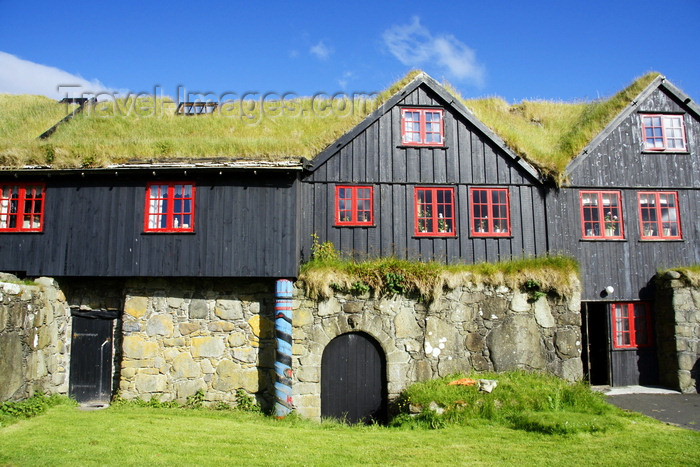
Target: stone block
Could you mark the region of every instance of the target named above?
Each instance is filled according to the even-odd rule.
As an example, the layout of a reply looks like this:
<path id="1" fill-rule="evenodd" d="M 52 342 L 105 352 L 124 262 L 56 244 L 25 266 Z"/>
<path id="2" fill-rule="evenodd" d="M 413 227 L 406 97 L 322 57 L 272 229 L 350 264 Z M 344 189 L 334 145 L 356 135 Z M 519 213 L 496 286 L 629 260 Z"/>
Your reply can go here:
<path id="1" fill-rule="evenodd" d="M 415 314 L 412 309 L 404 308 L 394 317 L 395 336 L 398 338 L 417 338 L 423 333 L 417 321 Z"/>
<path id="2" fill-rule="evenodd" d="M 181 323 L 179 324 L 179 328 L 180 334 L 184 336 L 189 335 L 196 332 L 200 330 L 200 326 L 198 323 L 186 322 L 185 323 Z"/>
<path id="3" fill-rule="evenodd" d="M 162 342 L 163 346 L 168 347 L 181 347 L 185 345 L 185 339 L 181 337 L 177 337 L 179 338 L 163 339 Z"/>
<path id="4" fill-rule="evenodd" d="M 525 312 L 530 311 L 531 305 L 529 302 L 529 298 L 527 294 L 519 292 L 514 293 L 514 294 L 510 304 L 510 310 L 517 312 Z"/>
<path id="5" fill-rule="evenodd" d="M 357 301 L 350 301 L 345 303 L 342 307 L 344 313 L 351 314 L 355 314 L 362 313 L 363 309 L 363 302 Z"/>
<path id="6" fill-rule="evenodd" d="M 313 323 L 313 316 L 310 310 L 306 308 L 300 309 L 294 309 L 293 314 L 292 322 L 294 327 L 301 327 L 306 326 Z"/>
<path id="7" fill-rule="evenodd" d="M 583 379 L 583 367 L 582 360 L 578 357 L 574 358 L 570 358 L 562 361 L 561 366 L 561 372 L 558 376 L 566 380 L 571 382 L 576 381 Z"/>
<path id="8" fill-rule="evenodd" d="M 251 394 L 258 392 L 259 388 L 259 381 L 260 379 L 258 370 L 255 368 L 250 368 L 248 369 L 241 370 L 240 381 L 241 387 Z"/>
<path id="9" fill-rule="evenodd" d="M 471 363 L 474 370 L 479 371 L 488 371 L 490 368 L 490 364 L 489 360 L 480 354 L 475 354 L 471 356 Z"/>
<path id="10" fill-rule="evenodd" d="M 234 359 L 246 363 L 255 363 L 257 359 L 258 350 L 250 347 L 238 348 L 233 349 L 233 355 Z"/>
<path id="11" fill-rule="evenodd" d="M 422 381 L 428 381 L 433 377 L 431 365 L 427 361 L 423 360 L 417 360 L 413 365 L 410 376 L 410 380 L 406 382 L 408 383 Z"/>
<path id="12" fill-rule="evenodd" d="M 261 310 L 261 306 L 260 302 L 256 301 L 255 301 L 248 303 L 248 312 L 251 314 L 259 314 Z"/>
<path id="13" fill-rule="evenodd" d="M 133 359 L 141 359 L 152 358 L 156 355 L 158 347 L 157 343 L 152 341 L 148 341 L 137 335 L 132 335 L 128 336 L 124 336 L 122 344 L 122 350 L 125 357 Z"/>
<path id="14" fill-rule="evenodd" d="M 185 403 L 188 397 L 195 395 L 199 390 L 206 390 L 206 385 L 203 381 L 199 380 L 189 380 L 185 381 L 179 381 L 174 383 L 175 394 L 177 401 L 181 403 Z"/>
<path id="15" fill-rule="evenodd" d="M 214 389 L 225 392 L 229 392 L 242 387 L 241 378 L 242 374 L 240 365 L 229 360 L 222 360 L 217 366 L 212 385 Z"/>
<path id="16" fill-rule="evenodd" d="M 20 390 L 24 384 L 24 375 L 22 351 L 22 345 L 19 335 L 14 334 L 0 334 L 0 378 L 2 378 L 2 384 L 0 384 L 0 401 L 7 400 Z"/>
<path id="17" fill-rule="evenodd" d="M 554 327 L 556 323 L 552 314 L 551 311 L 548 300 L 545 298 L 541 298 L 534 303 L 534 313 L 536 321 L 538 325 L 545 328 L 549 328 Z"/>
<path id="18" fill-rule="evenodd" d="M 165 391 L 167 384 L 167 377 L 164 375 L 159 375 L 137 374 L 134 378 L 136 390 L 140 393 L 152 393 Z"/>
<path id="19" fill-rule="evenodd" d="M 388 381 L 397 382 L 403 382 L 407 380 L 409 373 L 410 365 L 406 363 L 400 364 L 387 364 L 387 377 Z"/>
<path id="20" fill-rule="evenodd" d="M 190 319 L 204 319 L 208 318 L 208 306 L 206 300 L 202 298 L 193 298 L 190 303 L 188 311 L 188 315 Z"/>
<path id="21" fill-rule="evenodd" d="M 467 335 L 465 339 L 465 346 L 469 351 L 476 352 L 481 352 L 484 344 L 483 338 L 480 334 L 476 332 L 472 332 Z"/>
<path id="22" fill-rule="evenodd" d="M 225 346 L 223 337 L 199 336 L 191 338 L 191 348 L 192 356 L 196 358 L 203 357 L 221 357 L 225 351 Z"/>
<path id="23" fill-rule="evenodd" d="M 322 317 L 327 316 L 339 314 L 341 311 L 341 307 L 339 301 L 334 297 L 330 297 L 330 298 L 319 303 L 318 304 L 318 316 Z"/>
<path id="24" fill-rule="evenodd" d="M 140 332 L 141 328 L 140 324 L 138 322 L 131 320 L 125 320 L 122 325 L 122 331 L 126 334 Z"/>
<path id="25" fill-rule="evenodd" d="M 245 334 L 242 332 L 237 332 L 229 335 L 227 339 L 228 345 L 231 347 L 240 347 L 245 345 L 248 343 Z"/>
<path id="26" fill-rule="evenodd" d="M 182 352 L 172 360 L 172 376 L 177 379 L 184 378 L 197 378 L 201 376 L 200 366 L 195 362 L 190 354 L 186 352 Z"/>
<path id="27" fill-rule="evenodd" d="M 211 374 L 215 373 L 215 369 L 212 365 L 209 359 L 204 359 L 199 362 L 202 373 L 207 374 Z"/>
<path id="28" fill-rule="evenodd" d="M 698 357 L 693 353 L 687 353 L 683 352 L 678 355 L 678 366 L 680 370 L 685 370 L 689 371 L 693 369 L 696 364 Z"/>
<path id="29" fill-rule="evenodd" d="M 293 395 L 293 402 L 298 411 L 304 408 L 319 407 L 319 416 L 320 414 L 320 409 L 321 399 L 319 395 Z"/>
<path id="30" fill-rule="evenodd" d="M 2 283 L 2 290 L 5 294 L 10 295 L 16 295 L 20 294 L 21 290 L 22 290 L 19 284 L 9 283 Z"/>
<path id="31" fill-rule="evenodd" d="M 243 319 L 243 308 L 240 300 L 224 299 L 218 299 L 215 304 L 214 312 L 217 317 L 223 320 L 228 320 L 230 321 Z"/>
<path id="32" fill-rule="evenodd" d="M 268 319 L 263 317 L 259 315 L 254 315 L 247 321 L 254 335 L 260 339 L 268 339 L 274 337 L 274 323 Z"/>
<path id="33" fill-rule="evenodd" d="M 226 321 L 216 321 L 208 324 L 209 331 L 214 332 L 229 332 L 235 329 L 235 325 L 233 323 Z"/>
<path id="34" fill-rule="evenodd" d="M 172 317 L 168 315 L 159 314 L 150 317 L 147 322 L 145 330 L 147 335 L 152 336 L 161 336 L 170 337 L 173 335 L 173 331 L 174 327 Z"/>
<path id="35" fill-rule="evenodd" d="M 166 299 L 166 303 L 168 307 L 174 309 L 178 309 L 182 306 L 184 302 L 184 298 L 168 296 Z"/>
<path id="36" fill-rule="evenodd" d="M 570 312 L 580 313 L 581 305 L 581 300 L 580 285 L 571 295 L 568 300 L 567 307 Z M 576 283 L 578 283 L 578 279 L 576 279 Z"/>
<path id="37" fill-rule="evenodd" d="M 320 380 L 320 366 L 312 366 L 308 365 L 300 368 L 296 370 L 296 375 L 299 381 L 303 382 L 314 383 L 318 383 Z"/>
<path id="38" fill-rule="evenodd" d="M 148 303 L 148 298 L 140 296 L 131 296 L 126 299 L 124 306 L 124 313 L 125 313 L 136 318 L 141 318 L 146 314 Z"/>
<path id="39" fill-rule="evenodd" d="M 302 395 L 316 395 L 320 394 L 320 385 L 316 383 L 299 383 L 295 382 L 293 385 L 293 390 L 295 394 Z"/>
<path id="40" fill-rule="evenodd" d="M 439 359 L 437 367 L 438 371 L 438 376 L 442 377 L 457 373 L 468 372 L 472 371 L 472 365 L 467 357 L 461 358 L 458 356 L 446 356 L 443 354 Z"/>
<path id="41" fill-rule="evenodd" d="M 540 344 L 540 336 L 538 327 L 533 318 L 527 315 L 512 315 L 499 325 L 493 327 L 487 338 L 487 344 L 495 371 L 505 371 L 518 368 L 540 370 L 545 368 L 546 362 Z"/>

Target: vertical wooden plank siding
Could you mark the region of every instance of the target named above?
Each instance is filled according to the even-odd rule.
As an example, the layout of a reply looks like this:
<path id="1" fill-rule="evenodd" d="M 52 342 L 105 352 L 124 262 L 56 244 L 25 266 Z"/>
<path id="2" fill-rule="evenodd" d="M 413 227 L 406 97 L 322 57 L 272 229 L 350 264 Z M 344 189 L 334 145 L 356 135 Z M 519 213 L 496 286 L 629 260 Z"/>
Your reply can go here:
<path id="1" fill-rule="evenodd" d="M 392 254 L 402 258 L 451 262 L 497 261 L 545 252 L 546 240 L 537 239 L 545 234 L 544 192 L 535 188 L 540 185 L 485 135 L 448 106 L 444 106 L 445 147 L 413 147 L 403 145 L 401 138 L 401 106 L 440 106 L 440 101 L 427 90 L 419 87 L 347 143 L 344 148 L 340 148 L 320 167 L 302 178 L 301 189 L 316 193 L 309 208 L 315 213 L 313 221 L 301 236 L 303 244 L 314 232 L 324 241 L 332 241 L 339 250 L 359 258 Z M 512 237 L 498 239 L 470 237 L 469 186 L 509 187 Z M 415 237 L 414 189 L 422 186 L 455 187 L 455 237 Z M 370 227 L 338 227 L 334 225 L 335 185 L 349 181 L 341 174 L 336 177 L 332 168 L 340 161 L 341 166 L 353 166 L 352 183 L 373 185 L 375 201 L 375 225 Z M 318 195 L 321 185 L 330 187 L 322 190 L 326 199 Z M 358 159 L 348 164 L 347 157 Z M 302 250 L 311 248 L 308 241 Z M 374 167 L 380 174 L 375 176 Z"/>
<path id="2" fill-rule="evenodd" d="M 197 186 L 194 233 L 149 234 L 143 232 L 146 183 L 153 179 L 142 176 L 116 177 L 110 174 L 88 178 L 53 177 L 47 181 L 43 233 L 3 234 L 0 244 L 0 262 L 5 270 L 25 273 L 29 275 L 125 277 L 133 276 L 260 277 L 295 276 L 297 272 L 294 207 L 296 200 L 292 175 L 274 175 L 264 184 L 245 176 L 233 176 L 223 184 L 218 178 L 199 175 L 192 179 Z"/>

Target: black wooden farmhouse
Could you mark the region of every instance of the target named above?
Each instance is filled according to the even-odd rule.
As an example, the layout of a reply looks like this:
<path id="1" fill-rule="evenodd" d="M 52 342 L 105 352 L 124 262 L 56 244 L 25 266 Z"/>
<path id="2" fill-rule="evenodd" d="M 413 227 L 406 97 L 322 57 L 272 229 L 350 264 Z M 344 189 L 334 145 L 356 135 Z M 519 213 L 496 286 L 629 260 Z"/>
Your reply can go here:
<path id="1" fill-rule="evenodd" d="M 700 263 L 700 162 L 698 158 L 698 146 L 700 142 L 700 108 L 675 86 L 660 76 L 655 79 L 581 151 L 566 169 L 567 185 L 547 193 L 549 251 L 564 252 L 577 258 L 580 264 L 583 283 L 583 329 L 588 351 L 583 355 L 591 383 L 619 385 L 658 383 L 658 370 L 654 304 L 655 290 L 653 279 L 658 269 Z"/>
<path id="2" fill-rule="evenodd" d="M 548 132 L 547 119 L 528 107 L 466 101 L 425 74 L 417 72 L 399 83 L 365 112 L 305 120 L 303 111 L 288 117 L 281 111 L 248 116 L 242 108 L 208 103 L 178 107 L 152 101 L 153 114 L 129 114 L 117 106 L 100 114 L 98 102 L 80 102 L 80 111 L 40 139 L 33 139 L 60 119 L 46 116 L 61 114 L 58 103 L 28 100 L 24 107 L 36 106 L 33 125 L 42 131 L 19 133 L 27 119 L 1 124 L 0 128 L 0 270 L 22 277 L 53 276 L 66 290 L 76 328 L 87 335 L 96 331 L 84 321 L 96 316 L 106 337 L 127 328 L 132 333 L 102 360 L 85 364 L 102 367 L 99 378 L 76 369 L 70 383 L 74 396 L 102 384 L 107 395 L 122 382 L 124 391 L 162 392 L 166 380 L 142 379 L 119 367 L 120 357 L 137 358 L 156 366 L 140 336 L 175 336 L 165 345 L 185 354 L 180 334 L 197 343 L 194 358 L 218 358 L 215 337 L 198 337 L 200 330 L 215 333 L 241 358 L 227 365 L 242 373 L 252 368 L 233 331 L 214 321 L 223 316 L 242 321 L 251 330 L 261 362 L 268 351 L 260 319 L 271 319 L 276 279 L 297 279 L 301 264 L 311 257 L 313 237 L 356 259 L 392 256 L 411 260 L 450 263 L 479 263 L 560 254 L 576 257 L 581 267 L 582 297 L 583 373 L 593 385 L 659 384 L 659 368 L 654 277 L 658 269 L 700 263 L 700 161 L 700 107 L 662 76 L 644 77 L 578 147 L 573 146 L 559 172 L 542 159 L 542 151 L 522 143 L 500 122 L 520 117 L 526 131 Z M 264 373 L 232 382 L 198 361 L 197 367 L 220 392 L 248 383 L 251 392 L 268 383 Z M 198 390 L 187 377 L 189 353 L 171 370 L 183 378 L 173 383 L 178 396 Z M 196 331 L 185 320 L 211 317 L 213 322 Z M 161 316 L 152 303 L 159 303 L 182 322 Z M 81 348 L 86 355 L 92 355 L 107 337 Z M 11 101 L 11 96 L 1 96 L 0 107 Z M 147 325 L 137 320 L 152 315 Z M 103 313 L 86 317 L 94 309 Z"/>

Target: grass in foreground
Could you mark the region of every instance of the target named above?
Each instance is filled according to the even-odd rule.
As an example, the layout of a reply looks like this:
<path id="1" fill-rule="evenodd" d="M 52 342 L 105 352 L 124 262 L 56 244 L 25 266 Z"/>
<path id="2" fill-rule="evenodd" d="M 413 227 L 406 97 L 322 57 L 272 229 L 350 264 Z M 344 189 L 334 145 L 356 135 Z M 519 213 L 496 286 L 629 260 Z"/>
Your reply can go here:
<path id="1" fill-rule="evenodd" d="M 391 423 L 396 426 L 439 428 L 450 426 L 469 426 L 478 420 L 510 428 L 549 434 L 600 433 L 620 428 L 622 423 L 620 410 L 605 402 L 605 395 L 591 391 L 585 382 L 570 383 L 553 375 L 521 371 L 510 371 L 503 373 L 473 373 L 468 375 L 460 374 L 414 384 L 402 393 L 396 404 L 399 414 Z M 492 393 L 480 392 L 477 384 L 466 386 L 449 383 L 467 379 L 470 383 L 482 379 L 495 380 L 499 383 Z"/>
<path id="2" fill-rule="evenodd" d="M 80 411 L 73 407 L 62 405 L 51 409 L 44 415 L 0 429 L 0 465 L 329 465 L 435 465 L 448 464 L 471 465 L 612 465 L 616 466 L 665 465 L 690 465 L 697 460 L 693 457 L 700 447 L 700 433 L 668 426 L 642 416 L 620 416 L 621 426 L 604 434 L 548 435 L 512 429 L 493 423 L 476 420 L 471 426 L 454 426 L 439 430 L 401 429 L 373 426 L 347 426 L 331 422 L 315 423 L 291 417 L 280 421 L 258 414 L 196 410 L 144 408 L 126 405 L 97 411 Z"/>

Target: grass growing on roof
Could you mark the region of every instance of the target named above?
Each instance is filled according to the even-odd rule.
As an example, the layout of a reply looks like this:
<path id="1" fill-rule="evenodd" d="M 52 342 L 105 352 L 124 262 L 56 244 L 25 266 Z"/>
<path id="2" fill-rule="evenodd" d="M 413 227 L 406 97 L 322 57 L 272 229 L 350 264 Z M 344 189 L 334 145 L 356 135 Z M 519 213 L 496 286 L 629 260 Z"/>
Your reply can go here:
<path id="1" fill-rule="evenodd" d="M 378 94 L 341 99 L 280 97 L 277 99 L 240 100 L 238 96 L 222 96 L 223 101 L 215 113 L 198 116 L 175 116 L 175 104 L 167 98 L 144 97 L 109 100 L 88 108 L 67 124 L 60 126 L 47 141 L 33 140 L 68 113 L 66 106 L 46 98 L 34 96 L 0 96 L 0 161 L 3 166 L 45 165 L 57 168 L 80 167 L 100 167 L 118 163 L 193 160 L 215 158 L 273 161 L 312 158 L 353 127 L 422 72 L 415 69 Z M 446 88 L 510 146 L 514 151 L 539 168 L 542 173 L 560 183 L 566 166 L 637 95 L 659 74 L 649 73 L 608 99 L 586 102 L 525 101 L 512 105 L 497 97 L 464 100 L 448 83 Z"/>
<path id="2" fill-rule="evenodd" d="M 545 174 L 560 182 L 560 178 L 569 162 L 598 134 L 643 90 L 660 74 L 656 72 L 651 72 L 635 80 L 632 84 L 608 99 L 574 103 L 543 101 L 525 101 L 512 105 L 497 97 L 482 99 L 462 99 L 463 103 L 485 124 L 496 132 L 513 150 L 538 167 Z"/>
<path id="3" fill-rule="evenodd" d="M 436 262 L 410 261 L 393 257 L 369 259 L 362 261 L 341 257 L 331 242 L 319 243 L 315 235 L 312 250 L 312 259 L 301 267 L 299 279 L 304 282 L 308 293 L 314 298 L 327 298 L 338 292 L 363 294 L 371 292 L 375 296 L 386 294 L 416 294 L 429 300 L 435 299 L 445 288 L 453 289 L 468 284 L 483 284 L 493 286 L 505 285 L 513 289 L 525 288 L 532 292 L 570 295 L 578 273 L 578 265 L 574 259 L 562 256 L 549 256 L 541 258 L 526 258 L 494 263 L 461 264 L 447 265 Z"/>
<path id="4" fill-rule="evenodd" d="M 32 96 L 8 96 L 0 102 L 3 115 L 13 115 L 0 121 L 0 166 L 43 165 L 58 168 L 83 167 L 98 167 L 131 162 L 166 162 L 172 160 L 194 160 L 206 158 L 218 158 L 272 161 L 312 158 L 353 127 L 419 74 L 414 70 L 380 93 L 342 97 L 318 96 L 313 98 L 290 96 L 264 99 L 258 94 L 257 99 L 241 100 L 234 96 L 222 96 L 222 101 L 216 111 L 210 114 L 197 116 L 175 115 L 176 104 L 168 98 L 143 97 L 107 100 L 89 106 L 67 124 L 59 126 L 56 132 L 46 141 L 36 141 L 36 137 L 66 115 L 66 107 L 47 98 Z"/>

